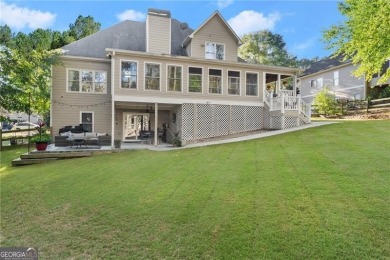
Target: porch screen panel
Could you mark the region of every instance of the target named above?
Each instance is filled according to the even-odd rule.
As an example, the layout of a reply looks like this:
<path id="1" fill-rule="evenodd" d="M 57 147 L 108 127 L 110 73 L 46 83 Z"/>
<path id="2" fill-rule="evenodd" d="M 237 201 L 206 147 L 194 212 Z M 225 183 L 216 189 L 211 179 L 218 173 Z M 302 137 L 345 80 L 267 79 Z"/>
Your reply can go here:
<path id="1" fill-rule="evenodd" d="M 176 91 L 181 92 L 182 88 L 182 67 L 178 66 L 170 66 L 172 65 L 168 66 L 168 90 L 171 91 Z"/>
<path id="2" fill-rule="evenodd" d="M 202 93 L 202 68 L 189 67 L 189 86 L 188 84 L 189 90 L 187 91 L 191 92 L 196 93 Z"/>
<path id="3" fill-rule="evenodd" d="M 222 92 L 222 70 L 214 69 L 209 69 L 209 93 L 214 94 L 221 94 Z"/>
<path id="4" fill-rule="evenodd" d="M 258 74 L 254 73 L 247 73 L 246 76 L 246 95 L 249 96 L 257 96 L 258 94 Z"/>

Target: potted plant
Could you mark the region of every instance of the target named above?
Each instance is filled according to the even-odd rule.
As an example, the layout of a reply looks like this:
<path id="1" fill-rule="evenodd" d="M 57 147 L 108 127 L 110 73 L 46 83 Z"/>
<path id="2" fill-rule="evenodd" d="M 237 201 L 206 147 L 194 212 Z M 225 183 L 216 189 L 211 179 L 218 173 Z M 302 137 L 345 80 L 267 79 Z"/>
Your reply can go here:
<path id="1" fill-rule="evenodd" d="M 38 151 L 42 151 L 46 150 L 48 144 L 51 140 L 51 136 L 47 133 L 45 127 L 44 129 L 45 123 L 42 121 L 38 123 L 37 131 L 38 129 L 38 134 L 32 136 L 30 140 L 31 142 L 36 144 L 36 148 Z"/>
<path id="2" fill-rule="evenodd" d="M 175 147 L 180 147 L 182 146 L 182 142 L 179 136 L 180 131 L 176 132 L 174 132 L 174 137 L 171 142 L 171 144 Z"/>

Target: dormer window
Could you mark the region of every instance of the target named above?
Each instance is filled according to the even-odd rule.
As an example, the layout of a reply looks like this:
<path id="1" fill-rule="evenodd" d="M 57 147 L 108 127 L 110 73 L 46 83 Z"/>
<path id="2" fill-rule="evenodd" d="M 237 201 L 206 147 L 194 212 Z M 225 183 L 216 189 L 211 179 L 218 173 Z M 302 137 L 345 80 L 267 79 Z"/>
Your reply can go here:
<path id="1" fill-rule="evenodd" d="M 212 42 L 206 42 L 205 47 L 205 58 L 208 59 L 220 60 L 224 60 L 225 55 L 224 50 L 224 46 L 225 45 Z"/>

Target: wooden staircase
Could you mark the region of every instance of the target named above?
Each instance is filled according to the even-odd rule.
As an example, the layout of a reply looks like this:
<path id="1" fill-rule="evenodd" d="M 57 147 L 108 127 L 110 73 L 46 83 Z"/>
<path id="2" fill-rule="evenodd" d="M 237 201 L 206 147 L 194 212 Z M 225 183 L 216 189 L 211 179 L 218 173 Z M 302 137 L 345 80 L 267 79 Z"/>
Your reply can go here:
<path id="1" fill-rule="evenodd" d="M 41 152 L 35 151 L 33 152 L 20 155 L 20 158 L 18 158 L 12 161 L 12 166 L 19 166 L 37 164 L 45 163 L 57 160 L 64 159 L 80 158 L 84 157 L 88 157 L 92 156 L 92 152 L 86 151 L 75 151 L 49 152 L 45 152 L 47 151 Z"/>

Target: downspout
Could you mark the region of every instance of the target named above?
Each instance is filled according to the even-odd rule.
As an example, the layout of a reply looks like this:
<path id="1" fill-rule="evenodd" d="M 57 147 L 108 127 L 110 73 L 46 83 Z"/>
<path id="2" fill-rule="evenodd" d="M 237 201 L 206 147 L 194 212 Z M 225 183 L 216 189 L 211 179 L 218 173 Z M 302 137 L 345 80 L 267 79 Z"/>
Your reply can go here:
<path id="1" fill-rule="evenodd" d="M 110 54 L 111 58 L 111 107 L 112 111 L 111 116 L 112 120 L 111 121 L 111 137 L 112 135 L 111 142 L 111 148 L 114 148 L 115 130 L 115 97 L 114 99 L 115 93 L 115 53 L 114 51 Z"/>

